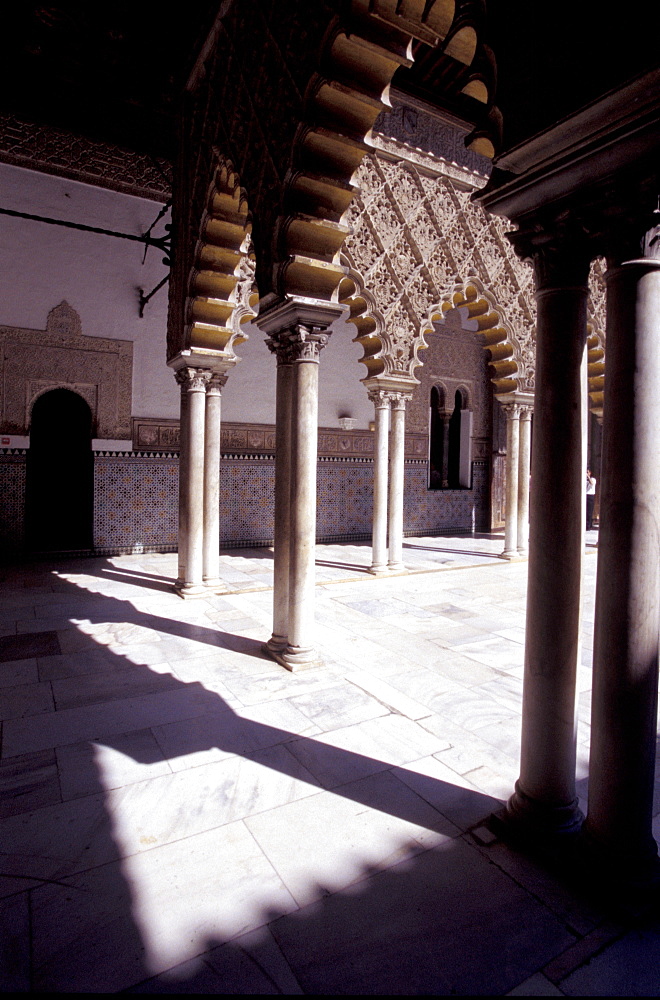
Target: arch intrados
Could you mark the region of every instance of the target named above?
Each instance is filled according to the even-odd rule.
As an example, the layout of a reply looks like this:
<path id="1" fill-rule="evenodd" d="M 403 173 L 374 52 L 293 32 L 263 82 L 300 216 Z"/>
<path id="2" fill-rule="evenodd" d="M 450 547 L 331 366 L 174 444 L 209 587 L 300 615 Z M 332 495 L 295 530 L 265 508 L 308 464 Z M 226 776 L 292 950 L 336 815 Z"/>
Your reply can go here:
<path id="1" fill-rule="evenodd" d="M 90 421 L 90 427 L 93 428 L 95 415 L 91 406 L 81 393 L 70 385 L 64 383 L 57 385 L 50 385 L 37 391 L 28 404 L 28 432 L 31 426 L 35 405 L 46 396 L 55 392 L 66 392 L 84 404 L 89 413 Z"/>

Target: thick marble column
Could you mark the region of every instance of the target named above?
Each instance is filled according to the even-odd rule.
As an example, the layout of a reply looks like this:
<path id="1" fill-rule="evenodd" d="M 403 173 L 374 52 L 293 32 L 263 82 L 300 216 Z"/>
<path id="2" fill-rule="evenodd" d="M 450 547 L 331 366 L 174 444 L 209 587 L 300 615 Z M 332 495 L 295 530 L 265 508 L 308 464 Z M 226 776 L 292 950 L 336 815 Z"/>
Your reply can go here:
<path id="1" fill-rule="evenodd" d="M 277 358 L 276 409 L 275 492 L 274 528 L 274 580 L 273 603 L 273 632 L 266 646 L 268 653 L 281 653 L 287 648 L 289 625 L 289 576 L 290 554 L 291 456 L 292 360 L 288 343 L 272 338 L 266 342 Z"/>
<path id="2" fill-rule="evenodd" d="M 411 398 L 410 394 L 396 392 L 391 394 L 391 444 L 389 490 L 389 551 L 388 570 L 393 571 L 400 571 L 405 569 L 402 556 L 405 471 L 405 409 L 407 400 Z"/>
<path id="3" fill-rule="evenodd" d="M 316 521 L 316 490 L 318 435 L 318 379 L 320 351 L 328 341 L 328 335 L 313 327 L 308 327 L 301 324 L 289 333 L 288 339 L 292 358 L 291 395 L 290 535 L 288 643 L 285 649 L 277 658 L 290 670 L 302 669 L 319 661 L 313 639 L 314 611 Z"/>
<path id="4" fill-rule="evenodd" d="M 520 777 L 506 809 L 506 820 L 532 836 L 550 836 L 577 831 L 582 819 L 575 792 L 575 690 L 579 644 L 582 560 L 584 545 L 584 416 L 583 397 L 588 265 L 588 253 L 578 257 L 577 248 L 560 246 L 543 251 L 534 248 L 537 312 L 535 414 L 532 468 L 531 511 Z"/>
<path id="5" fill-rule="evenodd" d="M 222 592 L 225 588 L 219 577 L 219 529 L 220 523 L 219 500 L 221 442 L 221 391 L 227 379 L 227 375 L 215 373 L 209 380 L 206 389 L 204 446 L 203 549 L 203 582 L 206 587 L 216 592 Z"/>
<path id="6" fill-rule="evenodd" d="M 519 461 L 520 407 L 517 403 L 504 403 L 503 407 L 506 413 L 507 421 L 507 426 L 506 480 L 506 507 L 505 530 L 505 545 L 500 557 L 506 559 L 516 558 L 518 554 L 517 540 L 518 522 L 518 495 Z"/>
<path id="7" fill-rule="evenodd" d="M 387 545 L 388 479 L 389 419 L 391 394 L 381 389 L 373 389 L 369 391 L 369 399 L 375 404 L 374 476 L 373 524 L 372 543 L 372 562 L 370 572 L 376 574 L 386 572 L 388 567 L 388 549 Z"/>
<path id="8" fill-rule="evenodd" d="M 193 368 L 181 368 L 176 374 L 182 376 L 187 394 L 187 419 L 185 423 L 185 442 L 182 436 L 181 444 L 182 458 L 180 462 L 183 474 L 181 480 L 182 488 L 181 499 L 186 529 L 184 545 L 184 571 L 183 582 L 175 588 L 182 597 L 201 597 L 207 592 L 203 584 L 204 497 L 204 449 L 205 427 L 205 402 L 206 386 L 212 375 L 210 371 Z"/>
<path id="9" fill-rule="evenodd" d="M 517 550 L 519 557 L 528 555 L 529 535 L 529 498 L 531 447 L 531 422 L 532 412 L 531 407 L 521 406 L 519 429 L 518 493 L 517 502 Z"/>
<path id="10" fill-rule="evenodd" d="M 592 726 L 588 816 L 585 826 L 586 840 L 598 849 L 607 866 L 602 871 L 625 881 L 658 880 L 657 851 L 651 828 L 656 740 L 660 587 L 660 213 L 654 213 L 655 227 L 641 240 L 610 261 L 607 276 L 607 368 L 604 399 L 599 541 L 593 671 Z"/>

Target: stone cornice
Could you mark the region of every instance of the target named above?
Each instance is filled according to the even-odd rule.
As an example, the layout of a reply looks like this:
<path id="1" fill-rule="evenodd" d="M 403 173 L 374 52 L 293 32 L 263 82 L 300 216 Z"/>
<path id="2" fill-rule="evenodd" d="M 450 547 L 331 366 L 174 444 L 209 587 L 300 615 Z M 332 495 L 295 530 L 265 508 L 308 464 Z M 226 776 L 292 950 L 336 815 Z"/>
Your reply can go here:
<path id="1" fill-rule="evenodd" d="M 475 198 L 486 210 L 516 221 L 533 219 L 539 214 L 547 227 L 555 220 L 572 214 L 587 235 L 600 238 L 600 229 L 620 225 L 619 217 L 649 209 L 650 192 L 656 191 L 660 174 L 658 151 L 660 147 L 660 70 L 655 70 L 609 94 L 499 157 L 490 182 Z M 602 219 L 604 207 L 607 213 L 606 223 Z"/>

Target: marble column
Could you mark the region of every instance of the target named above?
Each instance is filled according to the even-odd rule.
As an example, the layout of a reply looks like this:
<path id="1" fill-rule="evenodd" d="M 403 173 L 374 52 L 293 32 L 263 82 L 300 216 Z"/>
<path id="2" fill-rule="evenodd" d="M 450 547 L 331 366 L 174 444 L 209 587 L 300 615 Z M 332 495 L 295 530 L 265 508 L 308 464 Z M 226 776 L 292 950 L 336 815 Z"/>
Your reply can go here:
<path id="1" fill-rule="evenodd" d="M 530 836 L 542 838 L 577 832 L 582 820 L 575 791 L 575 691 L 579 643 L 582 561 L 584 546 L 584 410 L 583 401 L 586 343 L 588 254 L 578 255 L 579 246 L 561 246 L 540 250 L 533 248 L 537 307 L 535 416 L 532 465 L 531 510 L 520 776 L 505 812 L 506 820 Z"/>
<path id="2" fill-rule="evenodd" d="M 266 342 L 277 358 L 275 480 L 273 627 L 272 635 L 265 646 L 269 653 L 282 653 L 288 645 L 289 611 L 290 522 L 291 476 L 291 423 L 292 401 L 292 361 L 288 343 L 272 338 Z"/>
<path id="3" fill-rule="evenodd" d="M 313 665 L 318 659 L 313 640 L 315 575 L 317 452 L 318 448 L 318 379 L 320 351 L 328 341 L 328 335 L 317 329 L 299 324 L 288 336 L 292 362 L 291 395 L 290 538 L 289 561 L 289 606 L 287 647 L 277 658 L 289 669 L 295 670 Z"/>
<path id="4" fill-rule="evenodd" d="M 182 583 L 175 588 L 182 597 L 201 597 L 207 592 L 203 584 L 204 497 L 204 470 L 205 398 L 207 384 L 211 377 L 212 372 L 194 368 L 182 368 L 176 374 L 182 376 L 187 394 L 187 418 L 185 424 L 185 442 L 182 435 L 180 464 L 183 473 L 180 486 L 180 495 L 186 528 L 184 546 L 184 570 Z"/>
<path id="5" fill-rule="evenodd" d="M 373 522 L 372 545 L 372 562 L 369 572 L 377 574 L 387 571 L 388 565 L 387 531 L 388 493 L 388 466 L 390 393 L 381 389 L 373 389 L 369 391 L 369 399 L 375 404 L 374 476 Z"/>
<path id="6" fill-rule="evenodd" d="M 505 540 L 504 551 L 500 554 L 500 558 L 509 559 L 517 557 L 518 553 L 517 541 L 518 517 L 519 444 L 520 426 L 520 406 L 515 403 L 504 403 L 503 407 L 506 413 L 507 421 L 507 426 L 506 480 L 506 501 Z"/>
<path id="7" fill-rule="evenodd" d="M 442 457 L 441 484 L 443 489 L 449 488 L 449 442 L 450 422 L 453 411 L 449 411 L 443 410 L 440 414 L 442 422 Z"/>
<path id="8" fill-rule="evenodd" d="M 178 528 L 177 532 L 178 560 L 177 578 L 175 582 L 175 590 L 179 592 L 185 581 L 186 576 L 185 563 L 187 544 L 187 521 L 188 495 L 187 480 L 188 458 L 187 454 L 188 442 L 188 391 L 189 369 L 185 368 L 175 371 L 174 376 L 180 388 L 179 462 L 178 473 Z"/>
<path id="9" fill-rule="evenodd" d="M 221 391 L 227 379 L 227 375 L 215 373 L 209 380 L 206 389 L 204 447 L 203 546 L 203 582 L 206 587 L 216 592 L 222 592 L 225 588 L 219 577 L 220 516 L 219 503 L 221 442 Z"/>
<path id="10" fill-rule="evenodd" d="M 530 407 L 521 406 L 519 429 L 518 493 L 517 502 L 517 550 L 519 557 L 528 555 L 529 533 L 529 494 L 531 450 L 531 423 L 532 411 Z"/>
<path id="11" fill-rule="evenodd" d="M 405 409 L 407 400 L 411 398 L 410 394 L 396 392 L 391 394 L 391 445 L 389 491 L 389 551 L 388 570 L 393 571 L 400 571 L 405 569 L 402 556 L 405 471 Z"/>
<path id="12" fill-rule="evenodd" d="M 607 368 L 603 414 L 603 438 L 593 677 L 591 748 L 588 815 L 585 827 L 586 840 L 598 849 L 608 871 L 617 878 L 634 882 L 658 879 L 657 847 L 652 834 L 652 809 L 656 739 L 660 597 L 660 303 L 660 213 L 655 212 L 650 224 L 656 223 L 644 239 L 633 243 L 607 263 Z"/>

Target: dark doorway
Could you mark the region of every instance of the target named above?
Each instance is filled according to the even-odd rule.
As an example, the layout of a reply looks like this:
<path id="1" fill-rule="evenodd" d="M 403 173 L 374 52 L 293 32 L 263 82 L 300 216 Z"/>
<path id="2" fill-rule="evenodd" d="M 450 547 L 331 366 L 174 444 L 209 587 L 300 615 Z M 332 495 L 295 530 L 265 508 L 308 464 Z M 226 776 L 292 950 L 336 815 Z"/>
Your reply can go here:
<path id="1" fill-rule="evenodd" d="M 91 449 L 92 418 L 89 406 L 78 394 L 67 389 L 55 389 L 44 394 L 34 403 L 30 432 L 30 446 L 27 458 L 26 511 L 26 543 L 31 552 L 87 550 L 92 548 L 93 502 L 93 457 Z"/>

